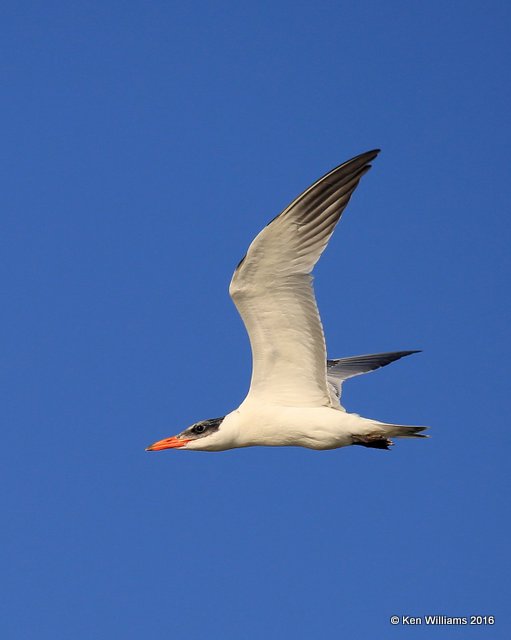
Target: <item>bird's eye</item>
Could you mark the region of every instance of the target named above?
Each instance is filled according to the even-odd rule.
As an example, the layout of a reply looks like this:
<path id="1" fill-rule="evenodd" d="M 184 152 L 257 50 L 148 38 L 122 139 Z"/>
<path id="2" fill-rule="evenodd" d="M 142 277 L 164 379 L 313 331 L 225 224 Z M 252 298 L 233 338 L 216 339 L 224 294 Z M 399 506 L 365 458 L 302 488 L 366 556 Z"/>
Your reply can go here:
<path id="1" fill-rule="evenodd" d="M 199 424 L 195 426 L 194 425 L 193 432 L 199 434 L 204 432 L 206 427 L 202 424 Z"/>

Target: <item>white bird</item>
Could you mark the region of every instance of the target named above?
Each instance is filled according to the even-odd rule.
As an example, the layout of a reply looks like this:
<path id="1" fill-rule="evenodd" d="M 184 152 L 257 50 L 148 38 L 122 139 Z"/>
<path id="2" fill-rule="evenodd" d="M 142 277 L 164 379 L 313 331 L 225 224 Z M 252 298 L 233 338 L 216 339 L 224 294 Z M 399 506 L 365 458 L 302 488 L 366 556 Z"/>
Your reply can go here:
<path id="1" fill-rule="evenodd" d="M 427 437 L 420 434 L 426 427 L 389 424 L 347 412 L 340 403 L 342 381 L 376 369 L 417 351 L 403 351 L 327 360 L 325 340 L 313 290 L 311 273 L 361 178 L 369 169 L 380 150 L 374 150 L 362 154 L 342 164 L 322 177 L 297 198 L 256 236 L 234 273 L 230 286 L 230 294 L 244 322 L 251 343 L 253 367 L 249 392 L 240 406 L 226 416 L 197 422 L 175 436 L 158 441 L 148 447 L 148 451 L 171 449 L 218 451 L 247 446 L 299 446 L 322 450 L 354 445 L 386 449 L 392 444 L 391 437 Z"/>

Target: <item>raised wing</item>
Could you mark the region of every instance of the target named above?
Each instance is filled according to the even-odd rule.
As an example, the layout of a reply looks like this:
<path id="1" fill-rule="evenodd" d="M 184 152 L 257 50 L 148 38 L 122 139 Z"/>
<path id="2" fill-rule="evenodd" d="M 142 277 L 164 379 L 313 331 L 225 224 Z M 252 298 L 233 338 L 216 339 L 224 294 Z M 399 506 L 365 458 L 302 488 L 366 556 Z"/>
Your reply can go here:
<path id="1" fill-rule="evenodd" d="M 340 400 L 342 389 L 342 384 L 344 380 L 373 371 L 389 364 L 403 357 L 420 352 L 419 350 L 410 350 L 406 351 L 389 352 L 348 357 L 347 358 L 327 360 L 327 377 L 329 385 L 336 397 Z"/>
<path id="2" fill-rule="evenodd" d="M 326 246 L 353 192 L 379 151 L 375 150 L 357 156 L 334 169 L 312 185 L 256 236 L 234 274 L 230 286 L 230 293 L 247 329 L 252 349 L 253 367 L 249 397 L 264 397 L 264 402 L 298 406 L 332 406 L 326 375 L 326 352 L 323 331 L 312 286 L 311 272 Z"/>

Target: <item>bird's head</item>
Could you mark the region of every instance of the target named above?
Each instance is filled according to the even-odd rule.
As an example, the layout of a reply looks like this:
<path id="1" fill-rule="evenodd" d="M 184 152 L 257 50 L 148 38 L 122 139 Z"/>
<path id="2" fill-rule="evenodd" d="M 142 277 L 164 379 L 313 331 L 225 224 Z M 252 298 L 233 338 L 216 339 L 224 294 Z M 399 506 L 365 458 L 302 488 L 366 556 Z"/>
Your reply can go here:
<path id="1" fill-rule="evenodd" d="M 163 439 L 154 443 L 145 449 L 148 451 L 158 451 L 166 449 L 207 450 L 220 450 L 226 447 L 222 446 L 223 439 L 220 434 L 220 427 L 225 417 L 221 417 L 197 422 L 175 436 Z"/>

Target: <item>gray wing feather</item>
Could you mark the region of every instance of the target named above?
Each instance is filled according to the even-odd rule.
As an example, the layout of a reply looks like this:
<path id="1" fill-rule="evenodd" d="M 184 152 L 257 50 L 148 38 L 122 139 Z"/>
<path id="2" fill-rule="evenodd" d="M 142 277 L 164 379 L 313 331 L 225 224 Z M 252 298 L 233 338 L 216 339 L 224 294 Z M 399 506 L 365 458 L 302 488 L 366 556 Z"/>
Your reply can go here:
<path id="1" fill-rule="evenodd" d="M 341 392 L 342 382 L 347 379 L 370 372 L 387 365 L 403 357 L 420 352 L 420 350 L 410 350 L 406 351 L 389 352 L 348 357 L 347 358 L 327 360 L 327 377 L 330 388 L 334 390 L 337 397 L 340 398 Z"/>

